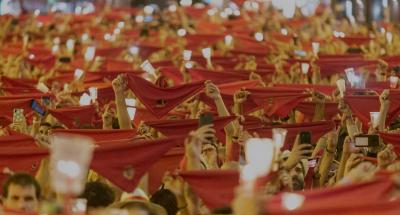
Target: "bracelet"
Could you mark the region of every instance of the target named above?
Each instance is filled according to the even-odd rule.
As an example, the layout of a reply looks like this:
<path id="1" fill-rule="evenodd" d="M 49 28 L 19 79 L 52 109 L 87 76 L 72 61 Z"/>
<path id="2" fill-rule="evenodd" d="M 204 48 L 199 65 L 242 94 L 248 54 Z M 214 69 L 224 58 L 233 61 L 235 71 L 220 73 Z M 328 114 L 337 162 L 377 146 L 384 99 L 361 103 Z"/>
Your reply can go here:
<path id="1" fill-rule="evenodd" d="M 335 153 L 334 150 L 330 151 L 327 146 L 325 149 L 328 153 L 332 154 Z"/>

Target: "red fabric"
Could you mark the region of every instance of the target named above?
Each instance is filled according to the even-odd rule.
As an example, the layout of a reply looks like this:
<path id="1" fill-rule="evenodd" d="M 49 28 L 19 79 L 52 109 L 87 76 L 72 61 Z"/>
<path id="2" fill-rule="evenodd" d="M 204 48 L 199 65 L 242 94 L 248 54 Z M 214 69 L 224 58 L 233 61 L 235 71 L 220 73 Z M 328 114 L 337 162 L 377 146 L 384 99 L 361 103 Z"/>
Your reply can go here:
<path id="1" fill-rule="evenodd" d="M 48 151 L 44 149 L 40 149 L 35 146 L 29 146 L 18 147 L 18 151 L 13 147 L 1 147 L 0 154 L 0 183 L 9 176 L 4 170 L 10 170 L 13 172 L 23 172 L 28 173 L 32 175 L 36 174 L 36 173 L 39 168 L 41 160 L 48 155 Z"/>
<path id="2" fill-rule="evenodd" d="M 185 7 L 184 10 L 185 14 L 189 15 L 190 16 L 195 19 L 195 18 L 199 18 L 206 13 L 209 8 L 207 7 L 202 8 L 198 8 L 191 6 L 187 7 Z"/>
<path id="3" fill-rule="evenodd" d="M 312 144 L 316 144 L 319 138 L 331 131 L 335 128 L 335 124 L 331 121 L 321 121 L 317 122 L 302 123 L 292 124 L 272 125 L 268 125 L 264 127 L 254 128 L 248 129 L 249 133 L 257 132 L 260 137 L 272 138 L 272 128 L 282 128 L 287 129 L 287 133 L 284 146 L 283 146 L 282 150 L 291 149 L 295 141 L 297 135 L 302 131 L 307 131 L 311 133 L 311 138 Z"/>
<path id="4" fill-rule="evenodd" d="M 392 144 L 394 147 L 395 152 L 399 155 L 400 155 L 400 133 L 394 132 L 396 133 L 380 132 L 379 134 L 380 136 L 386 144 Z"/>
<path id="5" fill-rule="evenodd" d="M 168 66 L 170 67 L 161 67 L 159 71 L 161 72 L 161 74 L 171 79 L 174 83 L 174 85 L 182 84 L 183 82 L 183 77 L 179 69 L 173 66 Z"/>
<path id="6" fill-rule="evenodd" d="M 363 129 L 366 130 L 368 129 L 368 124 L 370 121 L 370 112 L 379 112 L 380 108 L 380 102 L 378 96 L 345 96 L 345 101 L 349 106 L 353 114 L 358 118 L 359 118 L 363 125 Z M 395 119 L 400 112 L 400 94 L 396 93 L 395 91 L 391 91 L 390 96 L 389 94 L 390 107 L 387 115 L 387 119 L 386 123 L 389 124 Z"/>
<path id="7" fill-rule="evenodd" d="M 20 79 L 15 79 L 4 76 L 2 76 L 0 77 L 2 84 L 3 82 L 3 87 L 13 87 L 30 88 L 35 88 L 35 86 L 37 82 L 37 80 L 30 79 L 18 78 Z"/>
<path id="8" fill-rule="evenodd" d="M 107 71 L 132 71 L 133 67 L 132 63 L 125 61 L 113 59 L 108 58 L 102 63 L 102 67 L 101 68 Z"/>
<path id="9" fill-rule="evenodd" d="M 89 105 L 87 106 L 74 107 L 70 107 L 59 109 L 50 109 L 49 112 L 52 115 L 58 120 L 69 128 L 79 128 L 82 126 L 87 125 L 91 125 L 95 117 L 96 111 L 94 106 L 93 105 Z"/>
<path id="10" fill-rule="evenodd" d="M 33 148 L 37 147 L 37 146 L 34 139 L 30 136 L 22 134 L 14 134 L 16 135 L 0 136 L 0 148 L 24 148 Z"/>
<path id="11" fill-rule="evenodd" d="M 391 205 L 389 200 L 386 198 L 388 193 L 394 186 L 392 181 L 388 178 L 384 179 L 380 179 L 369 182 L 329 188 L 325 188 L 300 192 L 299 194 L 304 196 L 305 200 L 300 207 L 290 212 L 290 214 L 307 214 L 326 215 L 341 214 L 345 215 L 368 214 L 398 214 L 399 208 L 399 201 L 394 201 L 398 204 L 395 206 Z M 288 214 L 288 210 L 283 207 L 282 202 L 282 195 L 277 195 L 266 201 L 265 208 L 268 214 L 279 215 Z M 396 208 L 395 211 L 391 209 Z M 358 198 L 361 201 L 357 201 Z"/>
<path id="12" fill-rule="evenodd" d="M 121 54 L 126 48 L 124 47 L 103 47 L 101 48 L 96 48 L 95 54 L 96 56 L 107 57 L 115 57 Z"/>
<path id="13" fill-rule="evenodd" d="M 29 114 L 29 112 L 32 112 L 30 106 L 32 99 L 28 98 L 18 99 L 1 99 L 1 96 L 0 98 L 0 113 L 1 115 L 6 117 L 10 120 L 12 120 L 13 116 L 13 110 L 16 108 L 24 109 L 24 115 Z"/>
<path id="14" fill-rule="evenodd" d="M 354 59 L 350 58 L 348 59 L 344 58 L 340 58 L 338 59 L 320 59 L 316 61 L 316 63 L 320 68 L 320 72 L 322 77 L 330 76 L 339 73 L 339 74 L 344 73 L 345 68 L 349 68 L 352 67 L 356 69 L 365 66 L 371 65 L 375 65 L 377 62 L 376 60 L 372 60 Z"/>
<path id="15" fill-rule="evenodd" d="M 252 99 L 248 99 L 242 106 L 243 106 L 243 114 L 247 114 L 254 111 L 258 109 L 261 109 L 262 107 L 254 102 Z M 217 110 L 214 100 L 208 97 L 205 93 L 201 93 L 199 96 L 199 100 L 203 102 L 208 106 L 212 108 L 212 110 L 216 111 Z M 230 95 L 221 93 L 221 96 L 227 109 L 232 113 L 232 109 L 234 104 L 233 97 L 233 95 Z"/>
<path id="16" fill-rule="evenodd" d="M 34 88 L 29 88 L 13 87 L 0 87 L 0 90 L 2 90 L 8 95 L 25 94 L 37 94 L 41 92 Z"/>
<path id="17" fill-rule="evenodd" d="M 256 89 L 247 89 L 250 93 L 248 99 L 252 100 L 258 105 L 263 107 L 266 115 L 270 116 L 275 115 L 282 117 L 286 117 L 296 106 L 306 98 L 310 97 L 310 95 L 305 93 L 298 93 L 287 91 L 279 90 L 271 88 L 258 88 Z"/>
<path id="18" fill-rule="evenodd" d="M 188 84 L 175 86 L 168 88 L 160 88 L 149 82 L 139 77 L 132 75 L 128 75 L 128 86 L 134 93 L 137 97 L 146 107 L 152 114 L 158 118 L 160 118 L 166 115 L 170 111 L 183 102 L 196 94 L 202 89 L 204 88 L 204 82 L 196 82 Z"/>
<path id="19" fill-rule="evenodd" d="M 374 38 L 366 37 L 350 36 L 346 36 L 348 37 L 340 38 L 340 39 L 348 45 L 351 46 L 360 46 L 368 43 Z"/>
<path id="20" fill-rule="evenodd" d="M 37 213 L 33 213 L 18 211 L 4 208 L 3 211 L 0 206 L 0 211 L 4 212 L 4 215 L 38 215 Z"/>
<path id="21" fill-rule="evenodd" d="M 295 108 L 298 110 L 302 113 L 304 114 L 307 119 L 312 120 L 315 112 L 315 103 L 311 102 L 302 102 Z M 325 115 L 324 119 L 329 120 L 336 116 L 339 112 L 338 107 L 338 103 L 334 102 L 325 102 Z"/>
<path id="22" fill-rule="evenodd" d="M 160 159 L 168 150 L 182 142 L 184 137 L 176 137 L 175 137 L 143 141 L 128 141 L 126 140 L 116 141 L 112 144 L 106 144 L 96 148 L 91 165 L 92 168 L 101 175 L 106 178 L 126 192 L 131 192 L 134 190 L 142 176 L 150 169 L 152 165 Z"/>
<path id="23" fill-rule="evenodd" d="M 154 53 L 162 49 L 162 47 L 156 44 L 153 44 L 142 42 L 140 44 L 136 44 L 137 47 L 139 47 L 139 54 L 143 60 L 148 58 Z"/>
<path id="24" fill-rule="evenodd" d="M 198 119 L 186 119 L 182 120 L 165 120 L 149 121 L 144 123 L 149 126 L 154 128 L 166 136 L 171 136 L 179 134 L 187 134 L 191 131 L 197 130 L 199 121 Z M 216 136 L 221 142 L 225 142 L 225 138 L 224 127 L 237 117 L 234 116 L 229 116 L 225 117 L 215 117 L 213 122 L 215 131 L 216 131 Z"/>
<path id="25" fill-rule="evenodd" d="M 166 172 L 174 172 L 179 166 L 180 162 L 182 159 L 184 155 L 184 148 L 182 147 L 176 147 L 171 149 L 164 155 L 150 168 L 149 173 L 149 193 L 154 193 L 157 189 L 162 183 L 162 180 Z"/>
<path id="26" fill-rule="evenodd" d="M 197 47 L 206 47 L 212 45 L 216 43 L 220 40 L 224 39 L 224 35 L 220 34 L 189 34 L 185 36 L 185 38 L 187 42 L 187 46 L 192 47 L 190 48 Z"/>
<path id="27" fill-rule="evenodd" d="M 190 68 L 189 73 L 194 81 L 205 80 L 211 80 L 213 83 L 218 84 L 231 82 L 248 80 L 250 75 L 241 73 L 233 72 L 225 72 L 215 71 L 204 69 L 191 69 Z"/>
<path id="28" fill-rule="evenodd" d="M 226 160 L 229 161 L 235 161 L 239 162 L 240 158 L 240 153 L 241 147 L 238 142 L 233 142 L 231 147 L 227 153 L 227 155 Z"/>
<path id="29" fill-rule="evenodd" d="M 221 93 L 232 95 L 234 95 L 234 93 L 243 88 L 243 89 L 259 87 L 260 83 L 258 80 L 248 80 L 246 81 L 241 81 L 219 84 L 218 87 Z"/>
<path id="30" fill-rule="evenodd" d="M 144 108 L 138 108 L 137 106 L 135 116 L 133 122 L 136 128 L 138 127 L 141 122 L 151 121 L 155 121 L 158 120 L 151 112 Z M 160 119 L 185 119 L 186 117 L 186 113 L 176 112 L 173 111 Z"/>
<path id="31" fill-rule="evenodd" d="M 308 89 L 312 89 L 316 91 L 324 94 L 328 96 L 331 96 L 334 91 L 335 91 L 336 87 L 331 85 L 321 85 L 303 84 L 276 84 L 273 86 L 277 88 L 296 89 L 303 90 Z"/>
<path id="32" fill-rule="evenodd" d="M 228 206 L 230 205 L 234 198 L 234 190 L 239 184 L 239 172 L 236 170 L 198 170 L 196 171 L 189 171 L 181 172 L 180 174 L 183 178 L 190 186 L 193 190 L 203 201 L 206 206 L 211 209 Z"/>
<path id="33" fill-rule="evenodd" d="M 96 142 L 101 141 L 120 140 L 125 139 L 130 139 L 135 138 L 136 134 L 135 130 L 131 129 L 54 129 L 56 130 L 51 130 L 53 134 L 59 133 L 63 133 L 80 135 L 87 136 L 91 138 Z"/>

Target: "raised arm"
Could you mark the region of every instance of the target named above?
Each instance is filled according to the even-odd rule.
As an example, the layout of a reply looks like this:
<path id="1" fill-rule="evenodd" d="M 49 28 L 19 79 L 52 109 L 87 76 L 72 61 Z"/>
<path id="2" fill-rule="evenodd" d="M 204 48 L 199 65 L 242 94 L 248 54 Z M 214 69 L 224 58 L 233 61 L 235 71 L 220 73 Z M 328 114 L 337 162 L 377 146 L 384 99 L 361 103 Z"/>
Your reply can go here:
<path id="1" fill-rule="evenodd" d="M 117 111 L 117 115 L 119 123 L 120 129 L 131 129 L 132 127 L 130 119 L 125 101 L 125 97 L 124 93 L 127 85 L 125 77 L 121 75 L 120 74 L 117 78 L 112 81 L 112 85 L 114 90 L 115 96 L 115 100 Z"/>

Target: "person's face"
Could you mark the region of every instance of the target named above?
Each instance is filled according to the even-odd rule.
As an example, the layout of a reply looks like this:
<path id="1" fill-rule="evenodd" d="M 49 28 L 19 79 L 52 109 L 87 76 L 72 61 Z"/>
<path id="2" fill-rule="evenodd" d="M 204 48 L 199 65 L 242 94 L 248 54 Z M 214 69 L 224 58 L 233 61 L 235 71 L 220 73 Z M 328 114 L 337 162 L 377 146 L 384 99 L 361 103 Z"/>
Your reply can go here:
<path id="1" fill-rule="evenodd" d="M 48 135 L 49 133 L 49 131 L 50 127 L 46 126 L 40 126 L 39 129 L 39 134 L 42 135 Z"/>
<path id="2" fill-rule="evenodd" d="M 10 184 L 7 197 L 4 200 L 4 207 L 10 209 L 21 211 L 30 212 L 36 212 L 38 208 L 39 201 L 37 197 L 36 196 L 36 191 L 34 186 L 33 185 L 23 186 L 15 184 Z"/>
<path id="3" fill-rule="evenodd" d="M 304 182 L 304 176 L 303 169 L 301 165 L 301 163 L 299 163 L 292 169 L 291 170 L 289 174 L 292 179 L 293 189 L 296 191 L 303 190 L 305 185 Z"/>

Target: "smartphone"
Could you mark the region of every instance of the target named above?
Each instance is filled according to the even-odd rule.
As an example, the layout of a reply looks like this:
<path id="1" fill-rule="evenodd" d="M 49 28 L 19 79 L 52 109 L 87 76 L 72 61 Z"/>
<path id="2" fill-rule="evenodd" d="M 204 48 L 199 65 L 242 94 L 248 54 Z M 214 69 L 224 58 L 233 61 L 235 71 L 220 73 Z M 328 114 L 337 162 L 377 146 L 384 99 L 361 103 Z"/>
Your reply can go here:
<path id="1" fill-rule="evenodd" d="M 359 135 L 355 136 L 355 147 L 375 147 L 379 146 L 379 135 L 369 135 L 361 134 L 363 135 Z"/>
<path id="2" fill-rule="evenodd" d="M 300 132 L 300 144 L 311 144 L 311 133 L 307 131 L 304 131 Z M 305 155 L 307 156 L 311 156 L 311 153 L 307 154 Z"/>
<path id="3" fill-rule="evenodd" d="M 24 109 L 17 108 L 13 110 L 13 123 L 19 123 L 24 121 Z"/>
<path id="4" fill-rule="evenodd" d="M 303 144 L 311 144 L 311 133 L 307 131 L 303 131 L 301 132 L 300 133 L 300 143 Z"/>
<path id="5" fill-rule="evenodd" d="M 206 125 L 213 124 L 213 114 L 209 112 L 205 113 L 202 113 L 199 118 L 199 127 L 205 126 Z"/>
<path id="6" fill-rule="evenodd" d="M 37 113 L 42 116 L 45 116 L 46 113 L 44 109 L 34 100 L 32 100 L 31 103 L 30 107 Z"/>

